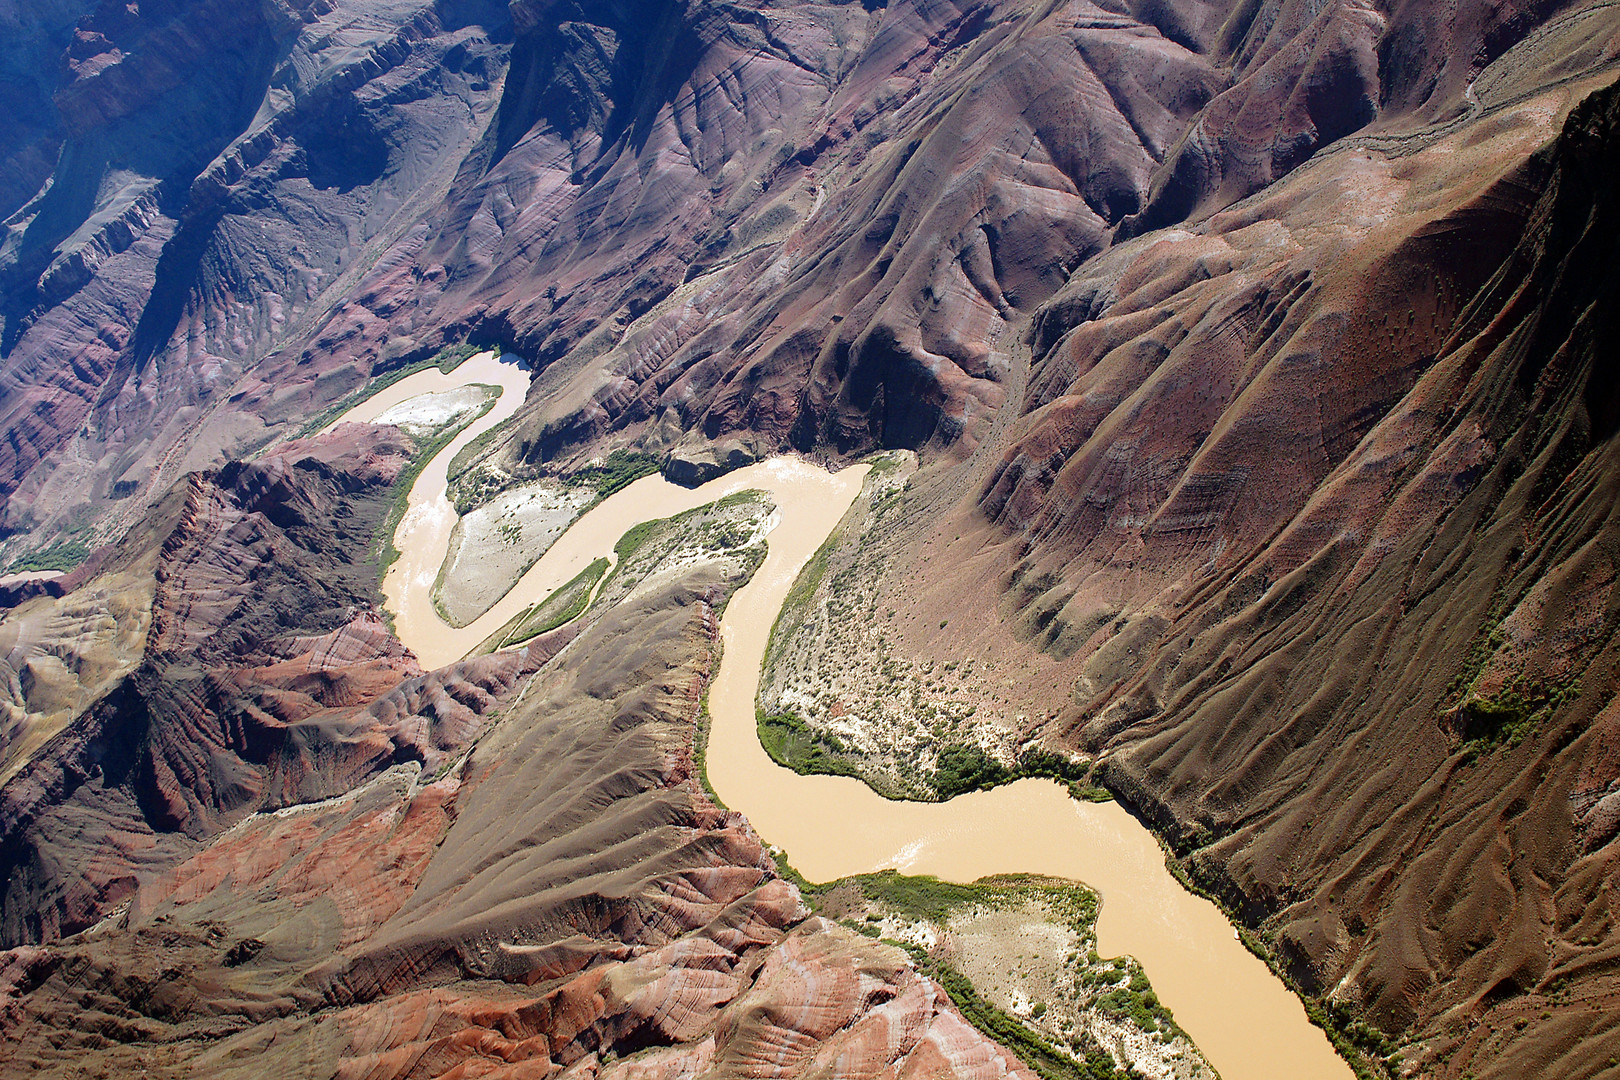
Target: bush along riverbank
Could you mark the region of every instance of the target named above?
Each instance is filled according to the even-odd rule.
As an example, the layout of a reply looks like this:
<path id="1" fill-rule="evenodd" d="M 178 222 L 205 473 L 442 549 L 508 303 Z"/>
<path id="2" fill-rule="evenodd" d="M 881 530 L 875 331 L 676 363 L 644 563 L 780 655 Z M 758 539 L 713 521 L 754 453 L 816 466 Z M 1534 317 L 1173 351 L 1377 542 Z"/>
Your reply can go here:
<path id="1" fill-rule="evenodd" d="M 987 790 L 1025 778 L 1051 779 L 1065 785 L 1074 799 L 1095 802 L 1109 802 L 1114 795 L 1094 782 L 1090 760 L 1071 757 L 1036 746 L 1026 747 L 1009 766 L 974 743 L 953 743 L 939 749 L 932 772 L 922 771 L 905 790 L 875 786 L 863 766 L 860 750 L 833 733 L 810 724 L 793 712 L 768 714 L 761 708 L 756 717 L 758 736 L 767 753 L 776 763 L 803 775 L 842 775 L 860 778 L 885 797 L 897 800 L 944 801 L 969 792 Z"/>

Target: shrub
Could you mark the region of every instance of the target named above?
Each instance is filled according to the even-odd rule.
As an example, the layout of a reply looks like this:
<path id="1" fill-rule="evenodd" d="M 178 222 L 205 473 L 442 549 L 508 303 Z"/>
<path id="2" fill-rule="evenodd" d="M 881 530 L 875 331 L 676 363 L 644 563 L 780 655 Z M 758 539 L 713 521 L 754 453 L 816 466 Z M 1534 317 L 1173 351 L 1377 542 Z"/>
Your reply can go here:
<path id="1" fill-rule="evenodd" d="M 973 744 L 957 744 L 943 748 L 939 753 L 933 782 L 936 790 L 942 798 L 948 799 L 969 791 L 986 790 L 1015 779 L 1014 773 Z"/>
<path id="2" fill-rule="evenodd" d="M 6 569 L 7 574 L 52 571 L 68 571 L 74 569 L 88 557 L 90 548 L 85 542 L 78 540 L 65 540 L 24 555 L 12 561 Z"/>
<path id="3" fill-rule="evenodd" d="M 613 451 L 601 465 L 588 465 L 565 477 L 563 482 L 569 486 L 587 486 L 596 490 L 598 500 L 607 498 L 636 480 L 659 471 L 659 459 L 652 454 L 620 450 Z"/>

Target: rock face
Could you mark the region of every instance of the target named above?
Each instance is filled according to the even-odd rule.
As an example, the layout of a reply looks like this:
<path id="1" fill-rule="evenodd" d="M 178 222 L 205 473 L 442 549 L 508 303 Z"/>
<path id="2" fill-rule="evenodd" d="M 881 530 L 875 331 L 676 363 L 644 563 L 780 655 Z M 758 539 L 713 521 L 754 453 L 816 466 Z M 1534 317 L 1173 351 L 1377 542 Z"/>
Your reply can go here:
<path id="1" fill-rule="evenodd" d="M 38 599 L 11 612 L 4 622 L 7 670 L 18 693 L 8 736 L 0 922 L 10 942 L 48 941 L 84 928 L 133 892 L 141 872 L 165 866 L 251 813 L 343 794 L 391 764 L 408 761 L 436 769 L 478 733 L 485 713 L 545 652 L 546 644 L 425 675 L 385 626 L 373 604 L 376 566 L 370 555 L 391 482 L 408 459 L 409 442 L 387 429 L 350 428 L 315 442 L 292 442 L 260 462 L 189 477 L 103 563 L 101 572 L 58 600 Z"/>
<path id="2" fill-rule="evenodd" d="M 1615 403 L 1603 356 L 1610 347 L 1613 268 L 1596 239 L 1617 207 L 1597 177 L 1620 145 L 1620 96 L 1607 90 L 1579 104 L 1549 147 L 1475 186 L 1447 185 L 1458 201 L 1402 220 L 1403 193 L 1346 153 L 1299 170 L 1298 187 L 1355 183 L 1362 199 L 1389 199 L 1378 229 L 1304 249 L 1288 243 L 1303 192 L 1290 181 L 1251 211 L 1219 215 L 1174 244 L 1120 246 L 1044 313 L 1025 425 L 981 492 L 980 507 L 1021 541 L 1004 549 L 1022 627 L 1076 667 L 1078 699 L 1049 728 L 1107 757 L 1106 778 L 1181 843 L 1193 869 L 1251 921 L 1265 924 L 1297 980 L 1355 1004 L 1387 1031 L 1428 1034 L 1456 1069 L 1476 1076 L 1582 1075 L 1602 1070 L 1620 1035 L 1595 1019 L 1611 986 L 1602 958 L 1614 948 L 1597 883 L 1612 872 L 1609 819 L 1597 809 L 1618 776 L 1609 733 Z M 1153 295 L 1166 279 L 1186 278 L 1193 258 L 1229 285 Z M 1262 257 L 1231 239 L 1266 229 L 1276 241 Z M 1425 154 L 1467 152 L 1452 136 L 1407 159 L 1419 170 Z M 1123 605 L 1107 585 L 1128 574 L 1141 584 Z"/>
<path id="3" fill-rule="evenodd" d="M 785 448 L 838 459 L 889 446 L 923 453 L 889 594 L 1000 611 L 972 647 L 1036 653 L 1051 684 L 997 692 L 1043 702 L 1010 733 L 1100 754 L 1103 778 L 1173 840 L 1189 868 L 1260 930 L 1298 984 L 1405 1044 L 1406 1061 L 1435 1076 L 1592 1076 L 1617 1054 L 1608 891 L 1620 798 L 1611 712 L 1614 554 L 1613 157 L 1620 16 L 1602 3 L 899 0 L 886 4 L 801 0 L 277 0 L 119 4 L 56 0 L 0 12 L 0 78 L 11 121 L 0 134 L 0 462 L 5 558 L 87 528 L 100 553 L 57 587 L 5 609 L 1 812 L 6 1012 L 32 1032 L 5 1053 L 67 1069 L 52 1047 L 130 1035 L 118 1067 L 248 1069 L 273 1047 L 359 1075 L 446 1071 L 476 1052 L 508 1069 L 687 1073 L 818 1038 L 836 1006 L 809 1008 L 791 1036 L 764 1024 L 735 980 L 789 954 L 868 996 L 857 1029 L 905 1069 L 993 1061 L 895 958 L 794 916 L 748 833 L 685 787 L 679 702 L 649 696 L 626 715 L 578 712 L 653 682 L 647 670 L 547 670 L 547 722 L 479 733 L 563 642 L 423 674 L 377 618 L 365 555 L 405 441 L 297 443 L 240 465 L 375 374 L 466 338 L 517 349 L 540 369 L 528 403 L 487 453 L 514 475 L 560 470 L 617 447 L 664 454 L 669 475 L 691 482 Z M 712 580 L 689 582 L 644 614 L 689 688 L 701 680 L 697 625 Z M 660 964 L 681 975 L 679 1015 L 643 1015 Z M 896 652 L 966 647 L 938 618 L 940 634 L 896 630 Z M 203 972 L 184 994 L 138 981 L 172 961 Z M 87 1022 L 67 996 L 93 974 L 110 1007 Z M 640 734 L 612 752 L 570 733 L 623 723 Z M 544 768 L 592 745 L 592 787 Z M 41 951 L 129 899 L 128 921 Z M 591 873 L 564 869 L 586 849 L 615 853 Z M 932 559 L 944 522 L 966 555 Z M 345 797 L 283 819 L 254 814 Z"/>
<path id="4" fill-rule="evenodd" d="M 97 846 L 80 890 L 98 885 L 97 870 L 121 860 L 125 877 L 61 913 L 39 936 L 72 930 L 71 915 L 128 898 L 108 919 L 76 937 L 0 954 L 5 1070 L 81 1075 L 86 1068 L 152 1075 L 406 1077 L 557 1076 L 827 1075 L 829 1071 L 916 1076 L 1033 1077 L 1011 1054 L 966 1025 L 939 987 L 917 973 L 904 953 L 808 915 L 740 816 L 713 807 L 692 775 L 695 720 L 715 649 L 716 607 L 741 576 L 728 562 L 700 563 L 601 616 L 553 660 L 563 637 L 414 678 L 385 630 L 348 623 L 321 638 L 290 638 L 281 661 L 230 674 L 272 718 L 243 705 L 234 719 L 249 746 L 211 744 L 213 774 L 234 770 L 270 793 L 222 808 L 192 771 L 145 795 L 140 774 L 157 756 L 139 755 L 123 788 L 96 776 L 79 787 L 136 822 Z M 438 768 L 467 736 L 451 726 L 456 690 L 498 698 L 514 669 L 539 673 L 468 755 Z M 314 467 L 303 446 L 214 491 L 282 490 L 274 515 L 287 523 L 287 470 Z M 84 826 L 93 802 L 78 792 L 38 814 Z M 75 859 L 81 855 L 45 822 L 21 841 Z M 44 860 L 8 867 L 10 911 L 24 882 L 43 879 Z M 185 766 L 210 739 L 207 714 L 192 717 L 193 749 L 161 758 Z M 328 698 L 310 720 L 289 724 L 285 712 L 322 691 Z M 214 636 L 249 633 L 258 612 L 237 611 Z M 398 685 L 366 709 L 365 678 Z M 306 768 L 296 778 L 281 747 L 296 742 Z M 279 813 L 242 813 L 295 801 L 280 794 L 296 785 L 298 802 Z M 365 476 L 324 464 L 352 484 Z M 252 718 L 275 734 L 247 735 Z M 163 733 L 149 720 L 148 747 Z M 147 704 L 152 718 L 175 710 Z M 413 730 L 432 745 L 407 744 Z"/>
<path id="5" fill-rule="evenodd" d="M 0 480 L 10 528 L 62 520 L 62 514 L 105 515 L 113 538 L 138 517 L 145 497 L 160 495 L 185 469 L 219 464 L 225 453 L 264 445 L 268 425 L 283 425 L 307 401 L 288 403 L 254 374 L 261 362 L 352 287 L 354 274 L 416 225 L 478 135 L 498 93 L 505 52 L 490 39 L 508 25 L 501 4 L 269 1 L 226 5 L 164 0 L 148 4 L 46 5 L 48 11 L 19 17 L 38 30 L 11 43 L 6 77 L 40 79 L 39 72 L 61 72 L 32 153 L 56 147 L 49 181 L 11 210 L 0 242 L 0 417 L 9 436 L 0 446 Z M 323 385 L 327 398 L 356 381 L 351 372 Z M 302 378 L 317 378 L 331 365 L 313 361 Z"/>

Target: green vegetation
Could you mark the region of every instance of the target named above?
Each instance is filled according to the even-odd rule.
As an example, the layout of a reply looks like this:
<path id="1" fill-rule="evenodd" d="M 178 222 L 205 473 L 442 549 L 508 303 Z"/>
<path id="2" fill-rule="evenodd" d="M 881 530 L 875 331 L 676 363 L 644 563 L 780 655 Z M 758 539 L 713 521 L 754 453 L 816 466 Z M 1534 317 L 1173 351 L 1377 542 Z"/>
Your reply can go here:
<path id="1" fill-rule="evenodd" d="M 946 800 L 970 791 L 986 790 L 1008 783 L 1017 778 L 1016 773 L 992 758 L 980 747 L 970 744 L 957 744 L 942 748 L 938 754 L 933 784 L 940 797 Z"/>
<path id="2" fill-rule="evenodd" d="M 1163 838 L 1159 837 L 1167 868 L 1184 888 L 1216 905 L 1234 926 L 1241 941 L 1250 952 L 1265 963 L 1272 973 L 1302 1001 L 1309 1020 L 1322 1030 L 1358 1080 L 1386 1080 L 1397 1075 L 1398 1053 L 1390 1050 L 1394 1043 L 1381 1032 L 1362 1021 L 1344 1021 L 1351 1013 L 1343 1004 L 1329 1001 L 1325 995 L 1313 996 L 1304 993 L 1263 937 L 1240 922 L 1236 912 L 1220 893 L 1191 875 Z M 1211 843 L 1214 838 L 1200 828 L 1195 847 Z"/>
<path id="3" fill-rule="evenodd" d="M 820 884 L 810 882 L 792 866 L 786 852 L 782 852 L 778 850 L 774 857 L 778 875 L 791 883 L 797 888 L 806 904 L 813 910 L 818 910 L 818 900 L 839 883 L 835 882 Z"/>
<path id="4" fill-rule="evenodd" d="M 743 521 L 729 520 L 715 512 L 762 500 L 757 490 L 738 493 L 672 517 L 639 523 L 625 532 L 614 545 L 615 560 L 598 559 L 570 581 L 513 618 L 479 647 L 485 653 L 522 642 L 558 627 L 583 614 L 593 595 L 600 595 L 653 542 L 669 542 L 653 555 L 660 559 L 673 550 L 693 548 L 709 552 L 731 552 L 742 558 L 744 573 L 750 576 L 764 556 L 764 545 L 747 546 L 753 538 L 753 529 Z"/>
<path id="5" fill-rule="evenodd" d="M 767 655 L 764 666 L 767 670 L 774 660 L 773 654 L 782 642 L 781 628 L 788 619 L 787 625 L 795 625 L 802 621 L 827 570 L 832 552 L 836 549 L 840 536 L 836 526 L 796 577 L 773 623 L 767 646 Z M 778 762 L 796 768 L 787 761 Z"/>
<path id="6" fill-rule="evenodd" d="M 893 747 L 868 753 L 839 737 L 824 721 L 821 706 L 795 706 L 775 697 L 790 658 L 796 672 L 810 651 L 826 664 L 830 626 L 876 622 L 880 603 L 869 585 L 876 557 L 868 547 L 875 535 L 869 524 L 902 491 L 873 480 L 898 473 L 906 461 L 903 455 L 887 452 L 870 459 L 871 469 L 863 489 L 871 502 L 866 529 L 843 523 L 830 534 L 794 580 L 772 627 L 764 666 L 766 693 L 774 708 L 756 715 L 760 740 L 776 763 L 802 774 L 855 775 L 887 799 L 946 800 L 968 792 L 987 789 L 1028 777 L 1050 778 L 1064 784 L 1076 800 L 1108 802 L 1113 796 L 1090 782 L 1091 763 L 1034 747 L 1009 762 L 974 743 L 971 719 L 977 709 L 949 697 L 948 678 L 960 667 L 957 661 L 944 662 L 942 671 L 891 657 L 883 634 L 865 640 L 864 655 L 845 659 L 868 672 L 879 691 L 870 699 L 862 689 L 845 706 L 868 723 L 886 724 L 884 700 L 905 709 L 908 721 L 927 731 L 936 756 L 934 772 L 920 767 L 914 749 L 904 761 Z M 958 677 L 972 677 L 971 660 Z"/>
<path id="7" fill-rule="evenodd" d="M 1505 641 L 1505 634 L 1500 625 L 1507 606 L 1505 596 L 1498 591 L 1489 613 L 1478 631 L 1460 670 L 1447 687 L 1447 698 L 1455 700 L 1466 694 L 1483 671 L 1490 658 Z"/>
<path id="8" fill-rule="evenodd" d="M 486 651 L 493 651 L 519 644 L 562 626 L 576 618 L 585 611 L 596 586 L 609 569 L 607 558 L 598 558 L 572 579 L 552 592 L 543 600 L 530 606 L 511 619 L 488 640 L 492 643 Z"/>
<path id="9" fill-rule="evenodd" d="M 1089 1048 L 1081 1060 L 1058 1048 L 1020 1021 L 983 999 L 968 979 L 946 962 L 933 958 L 917 946 L 898 943 L 909 953 L 918 969 L 940 983 L 957 1007 L 974 1027 L 1012 1050 L 1034 1071 L 1046 1080 L 1129 1080 L 1136 1075 L 1134 1070 L 1118 1070 L 1110 1054 L 1098 1047 Z"/>
<path id="10" fill-rule="evenodd" d="M 809 886 L 781 859 L 777 860 L 786 877 L 795 881 L 811 906 L 818 907 L 832 891 L 853 884 L 867 902 L 897 917 L 944 927 L 953 913 L 968 908 L 1017 906 L 1036 896 L 1075 930 L 1083 941 L 1092 940 L 1098 910 L 1096 894 L 1084 887 L 1018 875 L 992 877 L 967 885 L 945 882 L 931 876 L 906 876 L 893 870 L 851 878 L 821 886 Z M 912 943 L 887 941 L 907 952 L 918 969 L 941 985 L 965 1018 L 984 1034 L 1006 1046 L 1039 1075 L 1048 1080 L 1130 1080 L 1134 1071 L 1117 1069 L 1110 1054 L 1086 1035 L 1065 1050 L 1034 1028 L 985 999 L 967 976 L 947 961 Z M 1154 1007 L 1162 1010 L 1138 969 L 1133 969 L 1143 988 L 1138 995 L 1135 980 L 1120 989 L 1132 996 L 1128 1008 L 1151 1017 L 1156 1029 L 1179 1033 L 1165 1011 L 1161 1020 Z M 846 916 L 841 923 L 866 937 L 877 936 L 877 913 L 868 913 L 864 922 Z M 1048 1011 L 1043 1003 L 1031 1009 L 1032 1018 L 1039 1021 Z M 1108 985 L 1127 979 L 1123 971 L 1109 975 Z"/>
<path id="11" fill-rule="evenodd" d="M 821 886 L 816 894 L 805 893 L 814 907 L 827 893 L 847 883 L 856 884 L 867 901 L 896 916 L 944 928 L 954 911 L 977 907 L 1014 907 L 1036 897 L 1074 929 L 1082 942 L 1094 941 L 1098 904 L 1095 892 L 1081 886 L 1016 875 L 987 878 L 969 885 L 958 885 L 927 876 L 908 876 L 888 871 Z M 976 1028 L 1014 1051 L 1032 1069 L 1049 1080 L 1125 1080 L 1136 1075 L 1132 1069 L 1118 1070 L 1111 1055 L 1087 1035 L 1076 1035 L 1065 1049 L 1044 1034 L 986 1000 L 966 975 L 945 960 L 912 943 L 890 942 L 908 952 L 918 969 L 940 983 L 963 1014 Z M 1105 963 L 1092 951 L 1088 966 L 1074 982 L 1075 995 L 1099 1010 L 1151 1032 L 1186 1037 L 1153 992 L 1140 967 L 1128 959 Z M 843 924 L 871 937 L 876 916 L 869 914 L 865 925 L 848 918 Z M 1030 1011 L 1031 1018 L 1039 1022 L 1049 1011 L 1045 1003 L 1037 1002 Z"/>
<path id="12" fill-rule="evenodd" d="M 1024 778 L 1052 779 L 1067 786 L 1072 797 L 1078 800 L 1097 802 L 1111 801 L 1112 796 L 1107 790 L 1089 784 L 1090 763 L 1071 759 L 1040 747 L 1031 747 L 1025 750 L 1014 767 L 1010 768 L 991 757 L 982 748 L 972 744 L 955 744 L 943 748 L 938 755 L 933 784 L 941 799 L 948 800 L 966 792 L 989 789 Z"/>
<path id="13" fill-rule="evenodd" d="M 640 478 L 657 473 L 660 468 L 660 459 L 653 455 L 622 450 L 614 450 L 602 464 L 585 466 L 562 479 L 566 486 L 583 486 L 595 488 L 596 502 L 600 502 Z"/>
<path id="14" fill-rule="evenodd" d="M 1579 684 L 1574 679 L 1552 680 L 1534 679 L 1521 674 L 1509 680 L 1500 692 L 1489 697 L 1471 696 L 1462 702 L 1458 710 L 1465 751 L 1471 758 L 1497 745 L 1517 746 L 1559 708 L 1580 695 Z"/>
<path id="15" fill-rule="evenodd" d="M 484 347 L 464 342 L 443 347 L 431 358 L 424 362 L 424 366 L 429 365 L 436 366 L 444 374 L 450 374 L 465 361 L 484 349 Z"/>
<path id="16" fill-rule="evenodd" d="M 507 433 L 516 417 L 510 417 L 470 440 L 451 460 L 447 468 L 447 497 L 459 516 L 463 516 L 521 481 L 520 477 L 508 475 L 476 463 L 493 444 Z"/>
<path id="17" fill-rule="evenodd" d="M 962 885 L 943 881 L 931 875 L 907 876 L 892 869 L 853 878 L 867 900 L 880 904 L 901 916 L 938 923 L 946 919 L 953 910 L 979 903 L 991 902 L 1000 898 L 1001 891 L 984 884 Z"/>
<path id="18" fill-rule="evenodd" d="M 699 714 L 693 737 L 693 754 L 696 775 L 709 801 L 723 810 L 727 808 L 714 790 L 707 773 L 706 756 L 708 742 L 712 728 L 712 717 L 709 706 L 709 698 L 712 681 L 705 680 L 700 700 Z M 717 637 L 712 646 L 710 671 L 718 671 L 721 662 L 723 646 Z"/>
<path id="19" fill-rule="evenodd" d="M 756 724 L 759 740 L 769 756 L 778 763 L 802 775 L 813 774 L 859 776 L 854 763 L 848 756 L 850 750 L 836 735 L 813 728 L 795 714 L 787 713 L 768 715 L 758 712 Z"/>
<path id="20" fill-rule="evenodd" d="M 458 516 L 463 516 L 501 494 L 517 482 L 515 478 L 501 475 L 481 466 L 457 480 L 451 481 L 447 486 L 447 497 Z"/>
<path id="21" fill-rule="evenodd" d="M 615 544 L 616 565 L 613 572 L 615 579 L 626 570 L 631 560 L 656 537 L 675 535 L 677 530 L 696 525 L 692 538 L 694 545 L 712 552 L 738 548 L 752 536 L 752 529 L 743 530 L 737 522 L 701 521 L 717 512 L 753 502 L 766 505 L 764 496 L 756 489 L 730 494 L 712 503 L 666 518 L 642 522 L 628 529 Z M 763 546 L 746 570 L 750 575 L 763 557 Z"/>
<path id="22" fill-rule="evenodd" d="M 1025 750 L 1019 759 L 1018 778 L 1035 777 L 1052 779 L 1067 786 L 1070 796 L 1078 801 L 1098 803 L 1113 801 L 1113 794 L 1106 789 L 1091 783 L 1092 767 L 1090 761 L 1078 761 L 1035 745 Z"/>
<path id="23" fill-rule="evenodd" d="M 23 555 L 13 560 L 6 568 L 6 574 L 58 571 L 67 572 L 84 562 L 90 551 L 89 545 L 81 540 L 72 539 L 58 541 L 44 548 Z"/>
<path id="24" fill-rule="evenodd" d="M 1496 695 L 1480 695 L 1475 689 L 1492 658 L 1508 640 L 1501 624 L 1510 606 L 1506 593 L 1498 591 L 1459 669 L 1448 686 L 1438 710 L 1462 739 L 1463 763 L 1470 764 L 1482 754 L 1500 746 L 1515 747 L 1544 723 L 1556 710 L 1580 696 L 1579 683 L 1572 677 L 1548 680 L 1520 674 L 1510 678 Z"/>
<path id="25" fill-rule="evenodd" d="M 1097 998 L 1094 1005 L 1104 1012 L 1126 1018 L 1145 1031 L 1175 1030 L 1174 1020 L 1151 989 L 1146 975 L 1138 971 L 1130 977 L 1127 984 L 1108 991 Z"/>
<path id="26" fill-rule="evenodd" d="M 1039 746 L 1031 746 L 1020 755 L 1018 772 L 1020 777 L 1034 777 L 1047 778 L 1069 784 L 1085 782 L 1089 777 L 1091 766 L 1089 761 L 1076 761 L 1063 754 L 1051 751 Z"/>
<path id="27" fill-rule="evenodd" d="M 506 433 L 509 420 L 481 434 L 458 452 L 448 466 L 449 496 L 459 516 L 467 513 L 525 479 L 477 463 L 493 444 Z M 562 486 L 591 488 L 595 496 L 580 512 L 585 512 L 638 479 L 659 472 L 661 459 L 653 455 L 620 449 L 614 451 L 600 464 L 588 465 L 560 479 Z"/>
<path id="28" fill-rule="evenodd" d="M 1342 1056 L 1349 1060 L 1358 1076 L 1370 1078 L 1373 1074 L 1356 1065 L 1356 1055 L 1347 1052 L 1347 1047 L 1354 1047 L 1369 1059 L 1381 1062 L 1393 1074 L 1398 1060 L 1397 1046 L 1385 1034 L 1358 1017 L 1343 1003 L 1320 998 L 1306 1000 L 1307 1017 L 1327 1032 Z"/>
<path id="29" fill-rule="evenodd" d="M 900 468 L 904 459 L 903 452 L 888 450 L 879 452 L 864 459 L 870 466 L 869 477 L 874 479 L 883 477 L 895 472 Z"/>
<path id="30" fill-rule="evenodd" d="M 1073 760 L 1039 747 L 1028 748 L 1012 768 L 1003 764 L 974 743 L 953 743 L 938 750 L 935 771 L 919 793 L 925 798 L 931 792 L 942 802 L 965 793 L 990 789 L 1025 778 L 1049 778 L 1067 786 L 1070 796 L 1079 801 L 1106 802 L 1114 798 L 1110 792 L 1089 782 L 1091 763 Z M 759 709 L 755 723 L 762 746 L 776 763 L 803 775 L 819 774 L 852 776 L 870 781 L 860 769 L 860 753 L 833 733 L 816 727 L 799 715 L 789 712 L 769 714 Z M 906 797 L 879 790 L 887 799 Z"/>
<path id="31" fill-rule="evenodd" d="M 650 521 L 641 522 L 627 530 L 615 544 L 615 554 L 617 561 L 621 563 L 636 553 L 652 535 L 657 527 L 673 521 L 675 519 L 658 519 Z"/>
<path id="32" fill-rule="evenodd" d="M 512 422 L 512 417 L 494 426 L 474 438 L 453 457 L 447 468 L 447 479 L 453 482 L 463 476 L 472 466 L 476 458 L 502 434 Z"/>

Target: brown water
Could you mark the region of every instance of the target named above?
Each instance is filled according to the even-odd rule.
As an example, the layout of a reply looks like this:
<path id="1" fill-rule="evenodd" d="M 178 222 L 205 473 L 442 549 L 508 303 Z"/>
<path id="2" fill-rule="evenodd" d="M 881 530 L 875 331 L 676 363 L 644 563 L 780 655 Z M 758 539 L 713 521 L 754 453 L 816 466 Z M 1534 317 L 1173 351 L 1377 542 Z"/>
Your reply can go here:
<path id="1" fill-rule="evenodd" d="M 1155 838 L 1116 804 L 1079 803 L 1054 782 L 1030 780 L 936 804 L 887 802 L 854 778 L 798 775 L 771 762 L 757 741 L 754 704 L 768 635 L 791 583 L 858 494 L 864 466 L 832 474 L 796 459 L 779 458 L 728 475 L 692 491 L 654 477 L 638 481 L 579 519 L 493 610 L 468 627 L 453 630 L 437 618 L 426 590 L 412 587 L 388 596 L 402 640 L 431 668 L 463 656 L 517 613 L 610 551 L 624 531 L 640 521 L 665 517 L 751 487 L 769 492 L 780 509 L 764 565 L 728 605 L 720 629 L 725 652 L 709 695 L 713 724 L 706 764 L 711 784 L 725 805 L 745 813 L 761 837 L 784 850 L 799 872 L 817 882 L 887 868 L 963 882 L 998 873 L 1039 873 L 1087 882 L 1102 894 L 1098 950 L 1107 957 L 1130 953 L 1143 963 L 1155 990 L 1225 1080 L 1349 1080 L 1353 1074 L 1308 1019 L 1300 1002 L 1240 942 L 1219 909 L 1183 889 L 1168 872 Z M 407 530 L 403 522 L 395 544 L 410 555 L 429 587 L 445 552 L 450 528 Z M 429 467 L 416 488 L 435 483 L 443 500 L 444 469 Z M 495 382 L 486 374 L 458 369 L 456 379 Z M 424 490 L 420 504 L 431 505 L 432 490 Z"/>
<path id="2" fill-rule="evenodd" d="M 409 494 L 407 507 L 394 536 L 400 554 L 384 578 L 382 589 L 388 610 L 394 613 L 397 634 L 408 646 L 419 640 L 431 642 L 436 628 L 444 627 L 432 603 L 432 590 L 458 516 L 446 495 L 448 466 L 458 452 L 476 437 L 513 415 L 523 402 L 532 376 L 515 358 L 484 351 L 467 359 L 448 375 L 432 367 L 408 376 L 344 413 L 326 429 L 347 422 L 369 422 L 397 404 L 423 394 L 445 391 L 476 383 L 499 385 L 502 391 L 491 410 L 468 426 L 421 471 Z M 454 661 L 471 649 L 470 645 L 454 655 L 426 655 L 418 648 L 418 657 L 428 669 Z"/>

